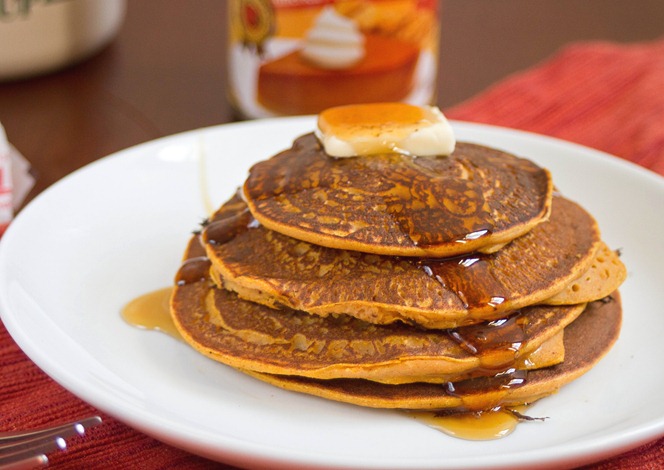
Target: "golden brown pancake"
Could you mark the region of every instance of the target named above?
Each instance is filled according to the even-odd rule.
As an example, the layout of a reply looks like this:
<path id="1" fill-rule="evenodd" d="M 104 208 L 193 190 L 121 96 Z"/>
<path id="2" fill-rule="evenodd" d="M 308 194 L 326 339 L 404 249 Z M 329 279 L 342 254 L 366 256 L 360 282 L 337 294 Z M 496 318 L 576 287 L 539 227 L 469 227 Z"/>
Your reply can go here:
<path id="1" fill-rule="evenodd" d="M 597 251 L 589 268 L 580 276 L 551 298 L 545 300 L 544 303 L 551 305 L 568 305 L 602 298 L 608 295 L 626 280 L 627 273 L 625 265 L 620 261 L 618 253 L 610 249 L 606 244 L 602 243 Z"/>
<path id="2" fill-rule="evenodd" d="M 622 316 L 620 297 L 616 291 L 609 301 L 600 301 L 590 304 L 582 315 L 565 329 L 564 339 L 566 354 L 565 361 L 552 367 L 525 372 L 516 371 L 493 377 L 481 377 L 455 383 L 438 384 L 428 383 L 418 383 L 395 385 L 387 385 L 365 380 L 351 379 L 319 380 L 293 376 L 282 376 L 243 371 L 248 374 L 279 387 L 343 402 L 369 407 L 381 408 L 454 410 L 463 411 L 483 411 L 499 406 L 514 406 L 532 402 L 554 393 L 563 386 L 585 374 L 606 355 L 619 336 Z"/>
<path id="3" fill-rule="evenodd" d="M 327 248 L 290 238 L 257 224 L 243 201 L 236 195 L 218 211 L 203 232 L 207 252 L 213 264 L 212 277 L 218 285 L 236 292 L 244 299 L 274 307 L 284 306 L 324 316 L 341 312 L 372 323 L 387 324 L 399 320 L 431 328 L 449 328 L 504 316 L 507 312 L 544 301 L 558 293 L 588 269 L 601 242 L 596 222 L 588 213 L 575 203 L 558 196 L 554 196 L 551 217 L 494 254 L 475 254 L 443 260 L 384 256 Z M 576 293 L 572 303 L 559 295 L 556 304 L 582 304 L 609 295 L 621 282 L 608 282 L 602 291 L 593 291 L 596 297 Z M 617 275 L 610 281 L 621 281 Z"/>
<path id="4" fill-rule="evenodd" d="M 244 195 L 255 218 L 267 228 L 297 239 L 332 248 L 387 255 L 448 257 L 477 251 L 490 252 L 523 234 L 548 217 L 552 193 L 552 184 L 549 172 L 529 161 L 501 151 L 469 143 L 458 143 L 452 155 L 433 158 L 419 158 L 395 153 L 368 157 L 336 159 L 326 155 L 313 133 L 297 138 L 292 148 L 253 166 L 244 185 Z"/>
<path id="5" fill-rule="evenodd" d="M 171 303 L 174 322 L 184 339 L 195 348 L 209 357 L 237 368 L 273 374 L 292 374 L 316 378 L 360 378 L 387 383 L 405 383 L 417 381 L 431 381 L 442 382 L 480 375 L 493 374 L 522 362 L 571 323 L 584 309 L 583 305 L 554 307 L 550 306 L 528 307 L 500 321 L 450 330 L 427 330 L 399 323 L 388 325 L 374 325 L 346 315 L 322 317 L 288 309 L 277 310 L 239 299 L 235 294 L 216 287 L 205 277 L 207 262 L 201 257 L 185 261 Z M 558 349 L 557 357 L 548 359 L 549 363 L 562 361 L 562 351 Z"/>

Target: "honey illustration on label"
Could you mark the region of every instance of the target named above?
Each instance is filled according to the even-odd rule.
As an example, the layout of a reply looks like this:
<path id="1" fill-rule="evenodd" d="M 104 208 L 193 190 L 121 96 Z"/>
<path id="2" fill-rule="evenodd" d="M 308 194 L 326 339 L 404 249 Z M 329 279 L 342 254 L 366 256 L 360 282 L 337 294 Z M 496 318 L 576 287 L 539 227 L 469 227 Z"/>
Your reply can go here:
<path id="1" fill-rule="evenodd" d="M 270 7 L 260 0 L 231 0 L 231 17 L 236 25 L 231 36 L 229 53 L 231 97 L 239 111 L 247 117 L 262 117 L 278 115 L 315 114 L 327 108 L 343 104 L 400 101 L 421 105 L 433 102 L 437 67 L 438 27 L 438 0 L 272 0 Z"/>

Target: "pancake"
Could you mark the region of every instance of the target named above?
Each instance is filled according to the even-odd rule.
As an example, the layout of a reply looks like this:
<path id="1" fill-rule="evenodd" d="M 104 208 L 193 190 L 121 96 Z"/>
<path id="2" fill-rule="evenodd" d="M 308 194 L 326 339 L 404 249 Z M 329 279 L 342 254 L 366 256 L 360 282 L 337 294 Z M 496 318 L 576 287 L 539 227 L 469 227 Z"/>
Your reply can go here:
<path id="1" fill-rule="evenodd" d="M 243 188 L 245 198 L 254 217 L 265 227 L 293 238 L 328 247 L 383 255 L 445 257 L 478 251 L 491 252 L 528 231 L 548 217 L 552 194 L 552 184 L 549 172 L 529 161 L 501 151 L 469 143 L 458 143 L 451 156 L 420 158 L 395 153 L 356 158 L 334 159 L 324 152 L 313 133 L 297 138 L 292 148 L 253 166 Z"/>
<path id="2" fill-rule="evenodd" d="M 607 296 L 621 284 L 626 279 L 627 273 L 625 265 L 620 261 L 618 253 L 610 249 L 606 244 L 602 243 L 597 251 L 589 268 L 580 276 L 568 285 L 560 292 L 543 302 L 550 305 L 568 305 L 583 302 L 587 302 L 593 299 L 600 299 Z"/>
<path id="3" fill-rule="evenodd" d="M 399 323 L 388 325 L 374 325 L 346 315 L 322 317 L 288 309 L 277 310 L 239 299 L 234 293 L 215 287 L 205 276 L 207 261 L 202 257 L 196 257 L 184 262 L 171 302 L 174 323 L 185 340 L 203 354 L 233 367 L 272 374 L 291 374 L 321 379 L 358 378 L 392 384 L 415 382 L 442 382 L 495 373 L 512 367 L 531 367 L 524 362 L 546 342 L 553 339 L 583 311 L 584 305 L 527 307 L 500 321 L 450 330 L 428 330 Z M 559 362 L 564 358 L 562 349 L 553 347 L 549 352 L 553 357 L 539 357 L 536 362 L 548 365 Z"/>
<path id="4" fill-rule="evenodd" d="M 484 411 L 500 406 L 514 406 L 530 403 L 556 392 L 562 387 L 585 374 L 606 355 L 619 336 L 622 318 L 622 311 L 619 293 L 612 294 L 611 301 L 600 301 L 590 304 L 582 315 L 565 329 L 564 341 L 566 353 L 565 361 L 555 366 L 523 373 L 517 371 L 492 377 L 482 377 L 454 383 L 439 384 L 419 383 L 396 385 L 387 385 L 365 380 L 351 379 L 319 380 L 293 376 L 283 376 L 244 371 L 246 373 L 271 384 L 285 389 L 318 396 L 328 399 L 374 408 L 423 409 L 466 411 Z"/>
<path id="5" fill-rule="evenodd" d="M 203 232 L 207 253 L 213 264 L 212 276 L 218 286 L 235 291 L 241 298 L 273 307 L 283 306 L 323 316 L 338 313 L 347 314 L 371 323 L 388 324 L 398 320 L 431 328 L 448 328 L 498 318 L 513 310 L 545 301 L 558 293 L 588 270 L 601 243 L 596 221 L 577 204 L 559 196 L 553 197 L 551 217 L 495 253 L 445 259 L 399 258 L 332 249 L 296 240 L 270 230 L 255 221 L 240 196 L 236 195 L 217 212 Z M 554 298 L 556 304 L 580 304 L 606 296 L 619 286 L 621 277 L 615 274 L 611 279 L 586 283 L 598 286 L 595 291 L 574 292 L 573 302 L 562 294 Z"/>

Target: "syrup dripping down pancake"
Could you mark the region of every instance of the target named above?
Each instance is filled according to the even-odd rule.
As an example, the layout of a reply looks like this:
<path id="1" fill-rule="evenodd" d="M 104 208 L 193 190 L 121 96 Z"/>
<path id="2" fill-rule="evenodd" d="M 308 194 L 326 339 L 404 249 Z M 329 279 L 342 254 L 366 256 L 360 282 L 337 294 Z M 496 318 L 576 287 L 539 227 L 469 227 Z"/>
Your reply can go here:
<path id="1" fill-rule="evenodd" d="M 388 324 L 398 320 L 431 328 L 449 328 L 496 318 L 518 308 L 544 302 L 561 291 L 590 268 L 601 244 L 595 220 L 577 204 L 558 196 L 554 197 L 551 218 L 494 254 L 476 254 L 448 259 L 424 259 L 381 256 L 327 248 L 296 240 L 270 230 L 256 223 L 243 201 L 236 195 L 218 211 L 203 232 L 207 253 L 213 264 L 212 276 L 218 286 L 237 292 L 244 299 L 274 307 L 284 306 L 324 316 L 341 312 L 372 323 Z M 571 296 L 558 295 L 556 304 L 578 304 L 604 297 L 617 288 L 624 278 L 624 267 L 613 253 L 615 269 L 584 298 L 584 290 L 575 289 L 572 301 L 564 301 Z M 602 249 L 604 259 L 609 259 L 612 252 Z"/>
<path id="2" fill-rule="evenodd" d="M 453 155 L 430 158 L 420 158 L 398 154 L 382 154 L 369 157 L 336 159 L 326 155 L 313 133 L 296 139 L 292 148 L 253 166 L 244 185 L 244 195 L 251 211 L 257 220 L 267 228 L 297 239 L 333 248 L 387 255 L 446 257 L 478 251 L 490 252 L 525 233 L 548 217 L 552 194 L 552 184 L 549 172 L 529 161 L 504 152 L 469 143 L 458 143 Z"/>
<path id="3" fill-rule="evenodd" d="M 399 323 L 388 325 L 374 325 L 346 315 L 322 317 L 288 309 L 277 310 L 239 299 L 236 295 L 213 285 L 206 275 L 209 264 L 204 257 L 194 257 L 184 262 L 172 297 L 171 306 L 174 323 L 185 340 L 201 353 L 233 367 L 272 374 L 290 374 L 322 379 L 341 378 L 359 378 L 391 384 L 425 381 L 443 382 L 481 375 L 493 375 L 510 367 L 527 366 L 525 360 L 577 318 L 585 305 L 527 307 L 498 322 L 449 330 L 427 330 Z M 539 358 L 537 363 L 548 365 L 563 360 L 563 351 L 558 349 L 546 360 Z"/>

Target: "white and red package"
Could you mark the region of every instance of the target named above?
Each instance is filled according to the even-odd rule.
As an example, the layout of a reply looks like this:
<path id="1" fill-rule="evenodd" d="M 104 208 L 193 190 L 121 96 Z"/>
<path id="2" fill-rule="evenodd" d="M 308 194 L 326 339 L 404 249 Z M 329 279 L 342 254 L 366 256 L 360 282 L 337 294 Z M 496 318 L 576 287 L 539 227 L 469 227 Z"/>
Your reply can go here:
<path id="1" fill-rule="evenodd" d="M 0 236 L 2 235 L 13 218 L 15 210 L 18 208 L 25 197 L 34 184 L 34 180 L 30 174 L 29 162 L 8 142 L 4 128 L 0 122 Z"/>

